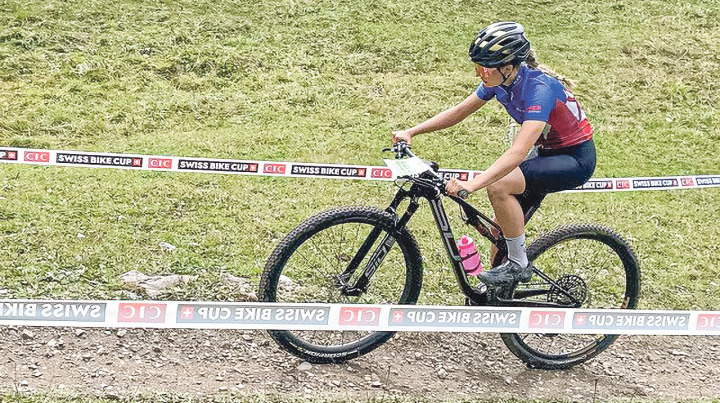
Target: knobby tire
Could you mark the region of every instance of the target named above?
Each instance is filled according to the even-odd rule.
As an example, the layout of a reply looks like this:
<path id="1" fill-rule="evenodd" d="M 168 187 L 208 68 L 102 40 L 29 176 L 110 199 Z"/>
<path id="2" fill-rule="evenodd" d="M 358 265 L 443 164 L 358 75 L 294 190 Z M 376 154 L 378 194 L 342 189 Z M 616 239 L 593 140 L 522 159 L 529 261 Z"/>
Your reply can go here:
<path id="1" fill-rule="evenodd" d="M 636 256 L 623 238 L 612 230 L 603 226 L 592 224 L 582 224 L 560 227 L 540 237 L 528 247 L 528 258 L 535 263 L 545 255 L 562 247 L 565 242 L 578 241 L 572 245 L 593 241 L 598 242 L 608 247 L 622 265 L 622 275 L 624 275 L 624 297 L 620 306 L 583 306 L 579 308 L 605 308 L 632 309 L 636 307 L 640 292 L 640 269 Z M 551 369 L 566 369 L 586 361 L 604 351 L 617 339 L 618 335 L 597 335 L 597 340 L 576 351 L 553 354 L 542 351 L 532 346 L 524 341 L 526 336 L 519 334 L 501 334 L 502 339 L 510 351 L 532 368 Z M 531 335 L 534 336 L 552 338 L 560 335 Z M 582 276 L 582 268 L 575 267 L 577 275 Z M 520 284 L 510 290 L 512 295 Z M 594 297 L 589 286 L 590 298 Z M 574 253 L 582 253 L 581 247 Z M 548 274 L 543 267 L 538 268 Z M 604 296 L 596 294 L 595 297 L 600 298 Z M 558 260 L 557 265 L 563 265 Z M 592 299 L 587 302 L 592 303 Z"/>
<path id="2" fill-rule="evenodd" d="M 308 264 L 308 270 L 298 272 L 300 276 L 307 276 L 305 282 L 319 288 L 324 285 L 329 285 L 330 280 L 321 278 L 316 281 L 310 277 L 314 269 L 310 261 L 317 258 L 319 265 L 331 267 L 338 275 L 343 271 L 349 258 L 354 252 L 350 251 L 346 254 L 342 252 L 327 253 L 321 258 L 316 256 L 324 253 L 322 249 L 334 249 L 320 241 L 328 234 L 334 234 L 347 226 L 364 230 L 380 227 L 382 233 L 375 245 L 388 235 L 396 239 L 391 251 L 398 267 L 391 266 L 393 262 L 386 258 L 371 280 L 367 294 L 356 298 L 344 296 L 330 298 L 334 287 L 328 286 L 328 297 L 318 295 L 315 301 L 296 301 L 298 302 L 415 304 L 420 293 L 422 281 L 422 259 L 415 240 L 407 228 L 396 229 L 396 216 L 376 208 L 358 206 L 337 208 L 319 213 L 307 219 L 288 234 L 278 245 L 269 258 L 262 273 L 259 292 L 260 301 L 278 302 L 278 295 L 283 293 L 280 279 L 284 272 L 295 268 L 288 266 Z M 363 355 L 375 349 L 391 338 L 394 332 L 370 332 L 357 340 L 328 345 L 305 339 L 319 332 L 321 337 L 327 333 L 329 340 L 336 332 L 321 332 L 272 330 L 268 333 L 280 346 L 295 355 L 311 363 L 339 363 Z M 374 278 L 392 270 L 396 271 L 397 280 L 392 287 L 403 288 L 397 300 L 373 300 L 375 292 L 379 292 L 383 286 L 380 281 L 373 283 Z M 309 244 L 310 253 L 299 256 L 298 248 L 304 249 Z M 299 282 L 290 286 L 300 289 L 305 285 Z M 355 273 L 361 273 L 365 267 L 363 262 Z M 371 255 L 376 246 L 366 254 Z M 346 240 L 344 231 L 341 240 Z M 303 298 L 297 296 L 288 298 Z"/>

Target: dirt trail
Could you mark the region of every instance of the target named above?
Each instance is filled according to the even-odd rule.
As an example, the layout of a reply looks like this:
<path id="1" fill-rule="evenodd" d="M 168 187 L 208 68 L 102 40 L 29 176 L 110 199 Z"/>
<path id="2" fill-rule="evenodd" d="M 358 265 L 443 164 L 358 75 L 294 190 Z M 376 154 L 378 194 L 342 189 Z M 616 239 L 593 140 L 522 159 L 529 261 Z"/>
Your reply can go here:
<path id="1" fill-rule="evenodd" d="M 666 399 L 712 397 L 720 396 L 720 344 L 715 337 L 625 336 L 594 360 L 570 370 L 552 372 L 528 369 L 508 351 L 496 334 L 399 334 L 384 346 L 363 357 L 339 365 L 312 365 L 283 352 L 263 331 L 145 330 L 56 329 L 3 327 L 0 331 L 0 382 L 6 390 L 45 391 L 57 390 L 113 398 L 148 392 L 187 393 L 194 396 L 209 395 L 227 391 L 250 395 L 278 393 L 287 396 L 377 397 L 399 395 L 432 398 L 515 397 L 538 398 L 560 398 L 587 401 L 634 397 Z"/>

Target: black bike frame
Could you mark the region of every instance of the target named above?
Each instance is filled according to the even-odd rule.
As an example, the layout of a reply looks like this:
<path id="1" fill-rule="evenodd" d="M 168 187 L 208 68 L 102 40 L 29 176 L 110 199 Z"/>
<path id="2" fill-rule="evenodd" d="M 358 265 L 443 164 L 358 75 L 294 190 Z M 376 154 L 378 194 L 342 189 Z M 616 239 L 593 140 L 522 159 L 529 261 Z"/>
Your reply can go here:
<path id="1" fill-rule="evenodd" d="M 408 189 L 400 188 L 386 211 L 397 217 L 397 208 L 407 199 L 411 200 L 402 216 L 397 221 L 395 226 L 399 229 L 404 228 L 418 208 L 420 198 L 427 199 L 429 203 L 445 249 L 452 262 L 454 272 L 462 293 L 478 305 L 487 303 L 487 293 L 472 287 L 462 266 L 458 248 L 442 203 L 441 194 L 434 188 L 425 187 L 414 184 Z M 354 285 L 346 284 L 379 236 L 382 231 L 376 227 L 368 236 L 343 273 L 337 278 L 339 286 L 343 287 L 343 293 L 352 296 L 356 296 L 365 292 L 371 278 L 393 245 L 395 241 L 390 235 L 386 235 L 367 262 L 365 269 Z M 476 228 L 481 235 L 486 238 L 498 248 L 495 260 L 499 262 L 503 260 L 507 253 L 505 243 L 499 226 L 489 218 L 461 199 L 448 196 L 462 207 L 468 224 Z M 497 236 L 493 235 L 491 227 L 496 230 Z M 482 224 L 481 220 L 488 224 Z"/>
<path id="2" fill-rule="evenodd" d="M 405 199 L 410 199 L 410 204 L 398 222 L 397 227 L 401 228 L 405 226 L 419 206 L 419 198 L 425 198 L 429 204 L 442 241 L 447 254 L 451 261 L 454 273 L 460 287 L 461 292 L 475 304 L 482 305 L 487 304 L 487 293 L 484 289 L 480 290 L 471 285 L 467 275 L 462 266 L 462 261 L 442 200 L 442 195 L 436 189 L 428 188 L 413 184 L 409 190 L 400 189 L 386 211 L 396 214 L 396 210 Z M 498 248 L 495 258 L 496 263 L 502 261 L 507 255 L 506 245 L 500 227 L 489 218 L 461 199 L 453 196 L 447 196 L 452 200 L 460 205 L 464 213 L 464 219 L 467 224 L 472 226 L 485 238 Z M 493 228 L 497 235 L 493 235 Z"/>
<path id="3" fill-rule="evenodd" d="M 462 266 L 462 262 L 450 224 L 442 202 L 442 194 L 437 187 L 413 183 L 408 191 L 402 185 L 386 210 L 398 218 L 397 210 L 406 199 L 410 200 L 402 216 L 397 219 L 396 228 L 403 229 L 419 207 L 419 201 L 422 197 L 428 201 L 446 251 L 453 265 L 453 270 L 461 290 L 473 305 L 488 305 L 488 289 L 474 287 L 470 284 L 468 277 Z M 337 285 L 346 296 L 357 296 L 366 292 L 371 278 L 396 241 L 390 234 L 386 235 L 369 259 L 362 274 L 354 284 L 348 284 L 349 279 L 380 236 L 382 230 L 376 227 L 370 233 L 344 272 L 337 277 Z M 460 198 L 448 195 L 447 197 L 459 205 L 464 213 L 463 220 L 469 225 L 474 227 L 479 234 L 491 242 L 498 249 L 491 266 L 495 267 L 507 257 L 507 248 L 500 227 L 491 219 Z M 495 294 L 493 303 L 506 306 L 569 307 L 551 302 L 521 300 L 527 297 L 546 294 L 547 290 L 530 290 L 515 291 L 515 299 L 505 299 Z M 534 269 L 534 273 L 544 280 L 560 293 L 580 304 L 575 298 L 541 271 Z M 525 223 L 529 220 L 537 209 L 537 205 L 531 207 L 525 214 Z"/>

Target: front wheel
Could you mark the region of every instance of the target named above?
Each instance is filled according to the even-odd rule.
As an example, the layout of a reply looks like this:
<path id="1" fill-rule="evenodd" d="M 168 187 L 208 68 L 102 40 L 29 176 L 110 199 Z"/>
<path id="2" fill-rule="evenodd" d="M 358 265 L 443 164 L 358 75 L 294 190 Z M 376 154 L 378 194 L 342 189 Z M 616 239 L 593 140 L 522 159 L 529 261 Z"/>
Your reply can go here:
<path id="1" fill-rule="evenodd" d="M 319 213 L 305 220 L 281 241 L 269 258 L 262 274 L 259 293 L 261 301 L 294 303 L 415 304 L 420 293 L 422 278 L 422 263 L 419 250 L 414 239 L 406 228 L 398 229 L 395 224 L 395 215 L 370 207 L 342 207 Z M 337 363 L 368 353 L 391 338 L 394 332 L 330 331 L 269 331 L 270 336 L 283 348 L 308 362 L 317 363 Z M 364 282 L 357 279 L 364 275 L 369 279 L 367 286 L 353 287 Z"/>
<path id="2" fill-rule="evenodd" d="M 553 286 L 535 276 L 529 284 L 518 283 L 511 291 L 513 298 L 552 302 L 585 309 L 632 309 L 636 307 L 640 291 L 640 268 L 636 257 L 626 241 L 611 229 L 598 225 L 584 224 L 561 227 L 540 237 L 528 247 L 528 256 L 535 267 L 553 279 L 557 286 Z M 508 348 L 530 367 L 546 369 L 565 369 L 583 362 L 602 352 L 617 339 L 618 335 L 538 334 L 501 334 L 502 339 Z M 572 298 L 558 290 L 558 286 L 563 288 Z"/>

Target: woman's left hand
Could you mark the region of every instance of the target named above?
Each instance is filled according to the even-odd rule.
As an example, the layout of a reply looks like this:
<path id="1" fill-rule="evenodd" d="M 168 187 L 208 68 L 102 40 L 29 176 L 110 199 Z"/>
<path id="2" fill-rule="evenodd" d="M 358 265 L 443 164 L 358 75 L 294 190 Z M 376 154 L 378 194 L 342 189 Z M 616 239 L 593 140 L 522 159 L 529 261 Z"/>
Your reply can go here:
<path id="1" fill-rule="evenodd" d="M 470 186 L 468 181 L 461 181 L 457 179 L 453 178 L 447 182 L 446 186 L 446 190 L 448 194 L 452 196 L 456 196 L 460 190 L 464 190 L 468 192 L 468 194 L 472 193 L 473 191 Z"/>

